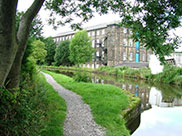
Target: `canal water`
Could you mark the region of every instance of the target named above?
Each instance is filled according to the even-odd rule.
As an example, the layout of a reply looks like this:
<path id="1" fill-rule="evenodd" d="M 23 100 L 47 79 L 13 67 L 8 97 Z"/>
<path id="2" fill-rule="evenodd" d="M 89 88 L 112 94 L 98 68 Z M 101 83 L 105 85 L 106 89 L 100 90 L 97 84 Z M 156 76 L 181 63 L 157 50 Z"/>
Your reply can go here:
<path id="1" fill-rule="evenodd" d="M 177 87 L 165 84 L 151 84 L 141 81 L 126 79 L 119 78 L 112 76 L 98 75 L 92 74 L 92 82 L 106 84 L 111 84 L 117 86 L 126 90 L 134 94 L 141 99 L 141 113 L 140 124 L 139 126 L 132 135 L 133 136 L 181 136 L 182 134 L 182 88 Z"/>

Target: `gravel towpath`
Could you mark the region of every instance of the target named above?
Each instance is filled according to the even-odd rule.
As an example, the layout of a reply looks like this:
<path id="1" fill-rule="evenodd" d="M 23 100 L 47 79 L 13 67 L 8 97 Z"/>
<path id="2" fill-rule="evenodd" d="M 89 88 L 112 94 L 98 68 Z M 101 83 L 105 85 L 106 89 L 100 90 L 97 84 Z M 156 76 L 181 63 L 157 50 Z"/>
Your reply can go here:
<path id="1" fill-rule="evenodd" d="M 105 136 L 105 133 L 101 127 L 93 120 L 93 116 L 92 116 L 90 107 L 82 101 L 81 96 L 80 96 L 75 93 L 64 88 L 55 81 L 49 74 L 43 73 L 46 78 L 47 82 L 52 85 L 57 92 L 65 99 L 67 107 L 67 113 L 66 118 L 64 124 L 64 136 Z"/>

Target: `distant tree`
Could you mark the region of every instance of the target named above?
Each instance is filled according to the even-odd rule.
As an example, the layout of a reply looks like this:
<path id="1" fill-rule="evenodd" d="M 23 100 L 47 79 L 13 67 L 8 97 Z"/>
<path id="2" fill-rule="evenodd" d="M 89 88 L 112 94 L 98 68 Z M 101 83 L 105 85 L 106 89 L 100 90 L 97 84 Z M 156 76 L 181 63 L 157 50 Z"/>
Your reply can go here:
<path id="1" fill-rule="evenodd" d="M 82 30 L 84 31 L 80 31 L 75 34 L 71 41 L 71 42 L 69 46 L 70 54 L 70 58 L 69 56 L 70 61 L 75 63 L 76 64 L 82 64 L 86 62 L 88 62 L 92 60 L 92 54 L 94 53 L 94 49 L 91 46 L 91 41 L 90 36 L 89 38 L 86 30 Z"/>
<path id="2" fill-rule="evenodd" d="M 57 66 L 62 65 L 67 65 L 65 66 L 72 65 L 74 64 L 69 60 L 70 53 L 69 48 L 70 41 L 67 40 L 65 41 L 60 42 L 60 43 L 56 49 L 56 51 L 54 59 Z"/>
<path id="3" fill-rule="evenodd" d="M 47 51 L 45 49 L 45 45 L 42 41 L 38 40 L 35 40 L 32 44 L 33 48 L 33 52 L 32 52 L 31 56 L 35 61 L 37 64 L 42 64 L 45 60 L 46 54 L 47 56 Z"/>
<path id="4" fill-rule="evenodd" d="M 54 61 L 55 52 L 56 48 L 56 44 L 53 39 L 52 37 L 47 37 L 49 38 L 43 39 L 43 41 L 45 44 L 45 48 L 47 52 L 47 55 L 45 59 L 45 63 L 48 65 L 51 65 Z"/>

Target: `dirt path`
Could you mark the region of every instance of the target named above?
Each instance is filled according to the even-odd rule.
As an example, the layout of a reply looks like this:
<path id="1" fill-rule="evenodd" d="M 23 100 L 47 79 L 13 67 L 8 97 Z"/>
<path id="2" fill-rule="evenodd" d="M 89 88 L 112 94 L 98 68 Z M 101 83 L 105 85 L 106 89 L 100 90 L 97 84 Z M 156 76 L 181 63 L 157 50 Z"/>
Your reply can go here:
<path id="1" fill-rule="evenodd" d="M 89 105 L 85 104 L 84 103 L 81 98 L 81 96 L 80 96 L 75 93 L 64 88 L 55 81 L 49 74 L 43 73 L 46 78 L 47 82 L 53 86 L 56 91 L 65 99 L 67 107 L 67 112 L 66 119 L 64 123 L 64 136 L 105 136 L 105 134 L 102 128 L 98 125 L 97 125 L 93 119 Z"/>

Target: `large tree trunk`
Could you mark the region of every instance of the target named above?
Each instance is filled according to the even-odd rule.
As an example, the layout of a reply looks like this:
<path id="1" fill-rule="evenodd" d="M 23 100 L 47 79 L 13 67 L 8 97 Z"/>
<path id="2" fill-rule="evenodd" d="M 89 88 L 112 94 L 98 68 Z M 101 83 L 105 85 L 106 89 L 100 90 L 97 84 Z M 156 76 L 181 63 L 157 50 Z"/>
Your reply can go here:
<path id="1" fill-rule="evenodd" d="M 26 44 L 28 37 L 29 33 L 29 29 L 32 22 L 34 18 L 37 14 L 39 11 L 45 0 L 35 0 L 31 6 L 22 17 L 20 23 L 17 35 L 18 43 L 19 46 L 18 49 L 17 53 L 10 71 L 8 76 L 6 80 L 6 88 L 15 88 L 19 87 L 20 77 L 21 65 L 24 54 L 26 48 Z"/>
<path id="2" fill-rule="evenodd" d="M 14 60 L 18 46 L 16 40 L 16 31 L 15 26 L 16 22 L 15 18 L 16 14 L 17 0 L 0 0 L 0 87 L 4 87 L 4 84 L 10 70 Z"/>

